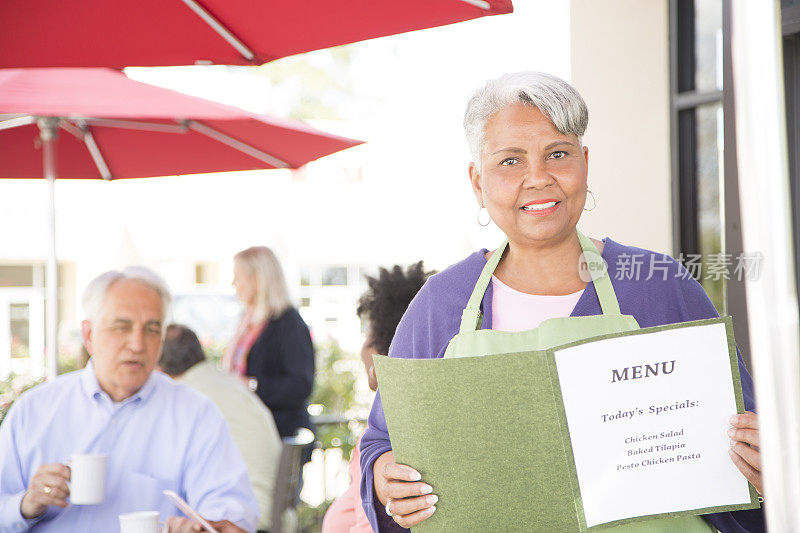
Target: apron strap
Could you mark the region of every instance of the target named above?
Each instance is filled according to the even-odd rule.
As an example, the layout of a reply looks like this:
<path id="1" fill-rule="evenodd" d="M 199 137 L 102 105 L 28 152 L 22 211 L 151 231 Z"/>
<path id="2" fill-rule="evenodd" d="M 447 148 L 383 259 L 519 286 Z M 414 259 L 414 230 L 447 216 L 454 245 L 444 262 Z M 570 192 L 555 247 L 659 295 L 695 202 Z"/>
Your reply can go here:
<path id="1" fill-rule="evenodd" d="M 501 259 L 504 252 L 508 245 L 508 240 L 505 240 L 495 251 L 489 259 L 483 269 L 473 291 L 466 308 L 462 311 L 462 318 L 460 328 L 460 332 L 473 331 L 480 329 L 482 317 L 480 307 L 483 297 L 490 282 L 493 274 Z"/>
<path id="2" fill-rule="evenodd" d="M 596 290 L 601 306 L 604 315 L 620 315 L 621 311 L 603 259 L 597 248 L 591 240 L 578 231 L 578 236 L 590 274 Z M 508 245 L 508 241 L 506 239 L 495 251 L 487 262 L 482 271 L 466 307 L 463 311 L 459 332 L 474 331 L 481 328 L 482 315 L 480 307 L 492 276 L 502 257 Z"/>
<path id="3" fill-rule="evenodd" d="M 609 276 L 608 276 L 606 264 L 594 243 L 587 237 L 578 230 L 578 235 L 587 265 L 604 315 L 619 315 L 621 312 L 619 304 Z"/>

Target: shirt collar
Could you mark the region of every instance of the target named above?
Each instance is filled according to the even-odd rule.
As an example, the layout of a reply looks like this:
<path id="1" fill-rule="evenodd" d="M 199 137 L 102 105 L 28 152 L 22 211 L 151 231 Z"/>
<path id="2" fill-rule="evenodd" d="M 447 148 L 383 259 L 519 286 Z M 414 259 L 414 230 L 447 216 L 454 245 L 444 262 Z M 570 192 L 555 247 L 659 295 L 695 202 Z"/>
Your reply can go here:
<path id="1" fill-rule="evenodd" d="M 81 383 L 84 393 L 90 398 L 98 398 L 102 393 L 102 389 L 101 389 L 95 373 L 92 360 L 90 359 L 82 371 L 81 378 Z"/>
<path id="2" fill-rule="evenodd" d="M 82 388 L 88 397 L 96 400 L 107 395 L 100 387 L 91 358 L 83 369 L 81 377 Z M 144 385 L 135 393 L 130 397 L 124 400 L 120 403 L 128 403 L 136 401 L 147 401 L 152 395 L 156 387 L 158 378 L 158 372 L 153 371 L 148 378 Z"/>

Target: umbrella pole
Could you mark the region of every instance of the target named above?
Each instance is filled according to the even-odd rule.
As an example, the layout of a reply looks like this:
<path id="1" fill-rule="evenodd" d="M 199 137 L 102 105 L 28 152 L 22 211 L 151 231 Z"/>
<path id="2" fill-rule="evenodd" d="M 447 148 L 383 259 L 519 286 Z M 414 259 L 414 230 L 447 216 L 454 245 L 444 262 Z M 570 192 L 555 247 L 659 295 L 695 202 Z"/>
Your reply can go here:
<path id="1" fill-rule="evenodd" d="M 58 322 L 57 295 L 57 267 L 56 244 L 55 200 L 56 161 L 55 146 L 57 135 L 58 119 L 53 117 L 44 117 L 37 120 L 40 131 L 40 139 L 42 143 L 44 176 L 47 181 L 49 202 L 48 218 L 49 242 L 46 270 L 46 311 L 45 366 L 47 380 L 52 380 L 58 375 L 57 342 L 57 326 Z"/>

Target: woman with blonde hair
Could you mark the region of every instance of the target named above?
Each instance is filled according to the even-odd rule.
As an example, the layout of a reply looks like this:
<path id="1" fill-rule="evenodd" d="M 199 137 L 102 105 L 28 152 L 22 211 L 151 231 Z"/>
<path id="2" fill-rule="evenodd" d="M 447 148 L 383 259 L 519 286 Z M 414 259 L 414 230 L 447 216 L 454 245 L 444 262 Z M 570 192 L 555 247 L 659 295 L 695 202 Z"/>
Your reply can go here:
<path id="1" fill-rule="evenodd" d="M 265 246 L 255 246 L 239 252 L 234 258 L 234 286 L 239 300 L 245 308 L 239 327 L 223 358 L 223 368 L 241 377 L 251 390 L 255 392 L 272 412 L 281 437 L 293 436 L 299 427 L 313 428 L 307 410 L 307 400 L 313 388 L 314 372 L 314 351 L 308 327 L 291 303 L 282 269 L 273 251 Z"/>

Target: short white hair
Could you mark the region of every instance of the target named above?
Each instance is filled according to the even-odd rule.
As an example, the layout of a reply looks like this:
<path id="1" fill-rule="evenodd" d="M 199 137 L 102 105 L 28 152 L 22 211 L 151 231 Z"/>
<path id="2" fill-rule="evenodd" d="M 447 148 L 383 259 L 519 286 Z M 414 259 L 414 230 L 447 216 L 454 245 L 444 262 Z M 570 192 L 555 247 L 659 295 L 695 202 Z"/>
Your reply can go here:
<path id="1" fill-rule="evenodd" d="M 577 135 L 580 145 L 588 124 L 588 109 L 581 95 L 570 84 L 555 76 L 546 73 L 529 71 L 505 74 L 495 79 L 487 81 L 485 85 L 473 93 L 467 104 L 464 119 L 464 127 L 469 147 L 474 163 L 479 166 L 481 153 L 485 139 L 485 127 L 492 115 L 510 105 L 521 104 L 538 108 L 553 124 L 560 133 Z"/>
<path id="2" fill-rule="evenodd" d="M 93 322 L 98 320 L 110 288 L 117 283 L 124 280 L 132 280 L 140 282 L 153 289 L 161 297 L 163 310 L 162 323 L 166 319 L 171 300 L 171 295 L 164 280 L 150 269 L 140 266 L 130 266 L 121 271 L 108 271 L 94 278 L 85 289 L 82 301 L 85 319 Z"/>

